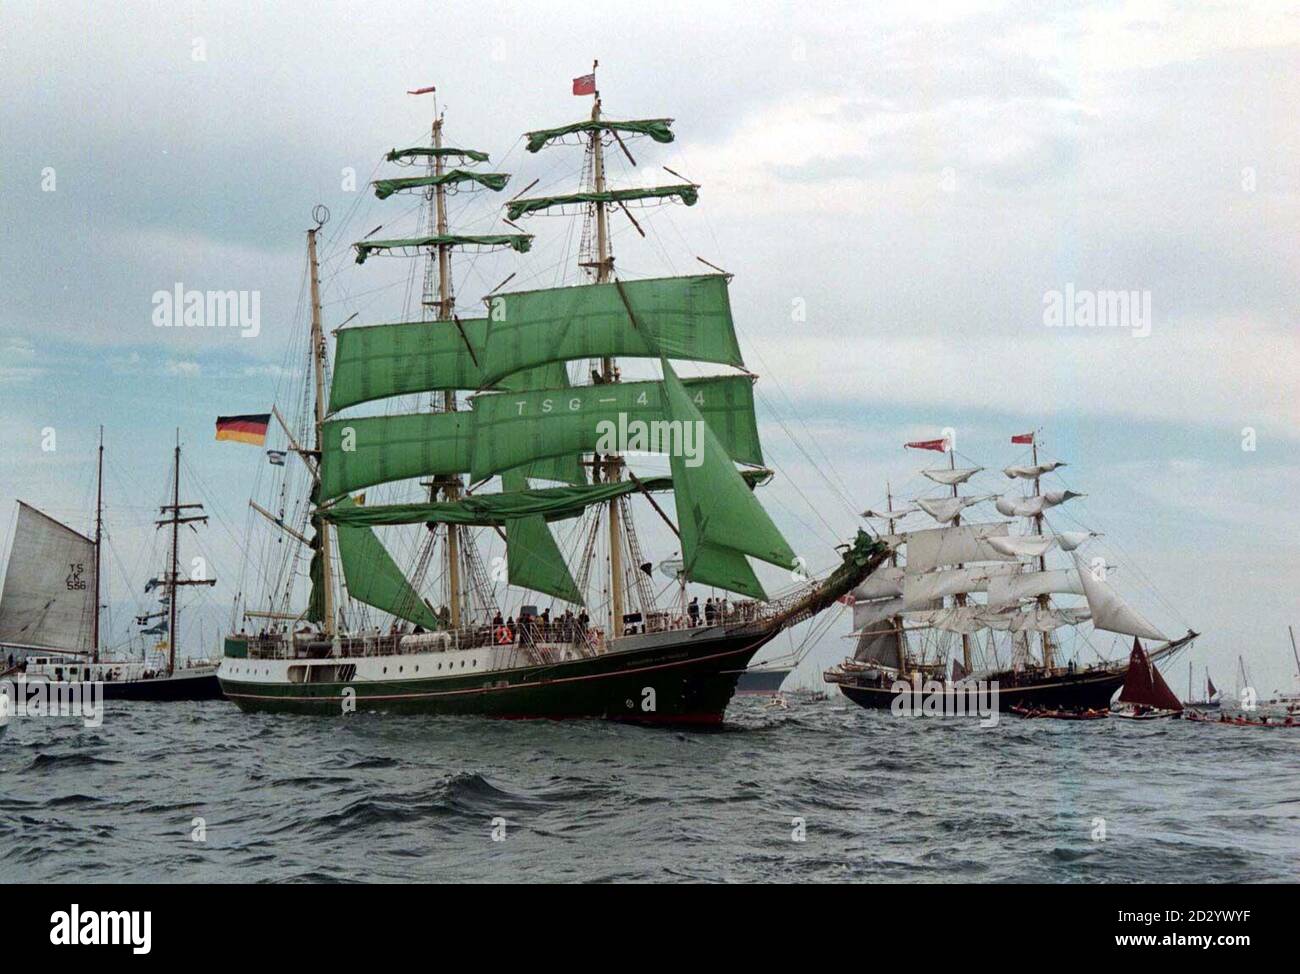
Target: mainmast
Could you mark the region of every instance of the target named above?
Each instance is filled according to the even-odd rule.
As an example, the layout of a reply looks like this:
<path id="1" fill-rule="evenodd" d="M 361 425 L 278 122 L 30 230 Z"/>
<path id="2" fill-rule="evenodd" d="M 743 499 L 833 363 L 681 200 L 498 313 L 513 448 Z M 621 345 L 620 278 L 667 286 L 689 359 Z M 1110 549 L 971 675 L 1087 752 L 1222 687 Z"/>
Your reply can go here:
<path id="1" fill-rule="evenodd" d="M 891 621 L 897 631 L 896 638 L 898 647 L 899 669 L 900 675 L 906 675 L 908 668 L 907 644 L 904 635 L 903 616 L 894 614 Z M 886 503 L 886 511 L 893 513 L 891 484 L 887 480 Z M 889 561 L 892 568 L 898 566 L 897 546 L 891 546 Z M 889 535 L 894 536 L 896 529 L 896 520 L 890 516 L 887 520 L 887 527 Z"/>
<path id="2" fill-rule="evenodd" d="M 317 255 L 317 234 L 328 218 L 328 211 L 321 207 L 314 214 L 318 226 L 307 231 L 310 272 L 311 334 L 315 389 L 315 448 L 317 456 L 321 455 L 323 444 L 322 433 L 327 407 L 325 385 L 326 349 L 322 326 L 318 260 Z M 323 593 L 323 629 L 326 637 L 333 637 L 336 631 L 335 602 L 331 562 L 331 529 L 328 520 L 321 518 L 318 532 L 320 548 Z"/>
<path id="3" fill-rule="evenodd" d="M 964 672 L 968 674 L 973 672 L 970 636 L 967 632 L 961 633 Z M 955 471 L 955 451 L 951 443 L 948 452 L 950 460 L 950 470 Z M 959 607 L 967 604 L 966 594 L 959 593 L 953 598 Z M 962 520 L 959 513 L 952 520 L 953 526 L 959 526 Z M 952 486 L 952 494 L 954 498 L 959 496 L 958 486 L 955 482 Z"/>
<path id="4" fill-rule="evenodd" d="M 103 427 L 100 425 L 98 453 L 97 474 L 96 525 L 94 551 L 95 593 L 92 626 L 92 662 L 99 662 L 100 636 L 100 611 L 101 589 L 100 576 L 101 568 L 102 520 L 103 449 Z"/>
<path id="5" fill-rule="evenodd" d="M 179 434 L 178 428 L 174 457 L 172 524 L 171 565 L 170 574 L 172 581 L 169 591 L 169 623 L 168 644 L 169 648 L 168 673 L 174 672 L 175 656 L 177 637 L 177 599 L 179 576 L 179 558 L 178 553 L 180 514 L 179 499 L 180 455 Z"/>
<path id="6" fill-rule="evenodd" d="M 1054 666 L 1053 649 L 1050 632 L 1044 630 L 1041 635 L 1041 646 L 1043 666 L 1050 671 Z M 1034 533 L 1041 536 L 1043 532 L 1043 526 L 1044 516 L 1040 507 L 1039 511 L 1033 516 L 1034 528 Z M 1038 465 L 1037 438 L 1035 433 L 1031 439 L 1032 457 L 1032 464 L 1036 469 Z M 1043 594 L 1037 598 L 1040 608 L 1046 609 L 1050 602 L 1049 595 Z M 1034 496 L 1041 496 L 1040 477 L 1036 474 L 1034 478 Z M 1046 560 L 1045 555 L 1038 556 L 1039 571 L 1046 571 Z"/>
<path id="7" fill-rule="evenodd" d="M 624 584 L 622 560 L 622 522 L 619 498 L 608 501 L 610 565 L 610 632 L 613 637 L 623 636 Z M 612 276 L 613 259 L 610 253 L 606 204 L 599 200 L 595 202 L 597 246 L 596 283 L 607 283 Z M 603 131 L 597 127 L 591 134 L 594 186 L 598 194 L 606 193 L 606 184 L 603 151 Z M 607 483 L 621 480 L 622 458 L 613 454 L 606 454 L 602 477 Z M 602 359 L 602 381 L 609 384 L 618 380 L 613 357 L 607 356 Z M 601 99 L 598 87 L 595 91 L 591 120 L 599 123 L 601 116 Z M 593 64 L 593 76 L 599 64 L 597 59 Z"/>
<path id="8" fill-rule="evenodd" d="M 205 523 L 208 519 L 205 514 L 183 515 L 184 510 L 191 509 L 203 511 L 203 503 L 180 503 L 179 497 L 180 462 L 181 452 L 178 428 L 174 453 L 173 490 L 172 505 L 162 505 L 160 511 L 165 514 L 170 512 L 170 516 L 157 522 L 158 526 L 171 525 L 171 545 L 168 593 L 169 597 L 168 614 L 168 673 L 174 673 L 178 633 L 177 629 L 178 607 L 178 588 L 185 585 L 216 585 L 216 579 L 181 579 L 179 569 L 179 528 L 181 524 L 200 522 Z"/>
<path id="9" fill-rule="evenodd" d="M 458 629 L 461 624 L 460 540 L 458 526 L 448 523 L 446 530 L 447 585 L 451 628 Z M 444 242 L 437 246 L 438 275 L 437 320 L 446 321 L 452 319 L 454 300 L 450 285 L 450 245 Z M 448 230 L 446 211 L 446 187 L 441 181 L 434 185 L 435 223 L 437 237 L 446 237 Z M 442 487 L 445 499 L 452 501 L 459 500 L 462 484 L 458 473 L 430 481 L 430 501 L 435 500 L 438 487 Z M 433 146 L 437 151 L 443 148 L 443 117 L 438 113 L 432 127 Z M 449 389 L 443 392 L 443 405 L 446 412 L 454 412 L 457 408 L 455 390 Z M 444 176 L 444 156 L 436 152 L 433 157 L 433 170 L 436 178 Z"/>

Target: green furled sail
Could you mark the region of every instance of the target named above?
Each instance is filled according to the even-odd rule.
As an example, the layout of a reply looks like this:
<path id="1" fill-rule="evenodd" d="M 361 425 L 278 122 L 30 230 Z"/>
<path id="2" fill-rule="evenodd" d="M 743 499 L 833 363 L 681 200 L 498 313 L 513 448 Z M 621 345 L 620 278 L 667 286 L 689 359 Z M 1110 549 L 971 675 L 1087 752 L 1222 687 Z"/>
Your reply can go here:
<path id="1" fill-rule="evenodd" d="M 598 131 L 608 131 L 636 135 L 648 135 L 657 142 L 670 143 L 675 139 L 670 127 L 674 119 L 661 118 L 657 119 L 619 121 L 606 119 L 586 120 L 554 128 L 534 131 L 526 134 L 527 143 L 526 147 L 529 152 L 536 153 L 549 142 L 571 134 Z"/>
<path id="2" fill-rule="evenodd" d="M 456 390 L 548 388 L 562 388 L 568 385 L 567 370 L 561 360 L 512 374 L 507 381 L 488 380 L 480 366 L 484 363 L 488 326 L 486 318 L 445 321 L 414 321 L 341 329 L 336 334 L 334 374 L 328 397 L 330 413 L 368 401 L 415 393 Z"/>
<path id="3" fill-rule="evenodd" d="M 665 419 L 664 384 L 652 381 L 591 385 L 565 390 L 545 390 L 490 394 L 474 397 L 475 427 L 471 476 L 476 481 L 541 458 L 616 449 L 620 452 L 666 452 L 673 442 L 695 451 L 697 428 L 672 427 Z M 761 465 L 763 461 L 753 404 L 752 379 L 744 375 L 690 379 L 685 382 L 689 400 L 730 456 L 741 463 Z M 616 443 L 604 448 L 600 443 L 612 436 Z"/>
<path id="4" fill-rule="evenodd" d="M 449 147 L 409 147 L 400 149 L 393 148 L 386 155 L 386 160 L 390 162 L 397 162 L 405 159 L 418 158 L 450 157 L 455 156 L 470 159 L 476 162 L 489 162 L 489 154 L 478 150 Z"/>
<path id="5" fill-rule="evenodd" d="M 449 523 L 467 526 L 502 527 L 511 519 L 538 516 L 549 522 L 577 518 L 593 505 L 638 492 L 655 493 L 675 489 L 671 477 L 647 478 L 558 487 L 532 488 L 507 487 L 505 492 L 469 495 L 454 501 L 446 501 L 345 507 L 336 505 L 322 510 L 322 517 L 334 524 L 377 526 L 424 523 Z M 751 488 L 763 482 L 773 475 L 766 469 L 739 471 L 742 478 Z M 502 479 L 508 484 L 512 475 L 509 471 Z"/>
<path id="6" fill-rule="evenodd" d="M 710 549 L 726 549 L 789 569 L 796 567 L 795 554 L 734 467 L 722 444 L 704 420 L 688 386 L 677 377 L 667 359 L 661 360 L 666 413 L 671 419 L 703 427 L 703 449 L 698 464 L 676 451 L 670 455 L 687 578 L 697 579 L 703 557 L 703 568 L 708 574 L 739 569 L 733 557 Z M 711 583 L 730 588 L 719 578 Z M 749 587 L 750 579 L 736 579 Z"/>
<path id="7" fill-rule="evenodd" d="M 525 215 L 555 206 L 579 203 L 619 203 L 645 199 L 656 199 L 679 198 L 686 206 L 693 206 L 698 200 L 698 187 L 692 184 L 677 184 L 665 186 L 608 190 L 601 192 L 584 192 L 540 197 L 516 199 L 507 204 L 507 218 L 514 221 Z"/>
<path id="8" fill-rule="evenodd" d="M 375 180 L 372 184 L 376 195 L 381 200 L 403 190 L 441 186 L 452 186 L 468 182 L 483 186 L 495 192 L 503 190 L 510 179 L 510 175 L 502 173 L 480 173 L 459 169 L 453 169 L 441 174 L 404 178 L 396 178 Z"/>
<path id="9" fill-rule="evenodd" d="M 372 240 L 359 242 L 353 245 L 357 252 L 356 263 L 361 264 L 373 253 L 379 251 L 447 245 L 452 246 L 471 246 L 488 247 L 507 246 L 520 253 L 526 252 L 531 248 L 532 234 L 508 234 L 466 235 L 444 234 L 410 238 Z"/>
<path id="10" fill-rule="evenodd" d="M 542 592 L 579 606 L 584 601 L 544 517 L 538 513 L 507 518 L 505 522 L 507 553 L 507 573 L 509 583 L 532 591 Z M 528 490 L 528 480 L 517 472 L 509 472 L 503 478 L 503 496 L 509 497 Z"/>
<path id="11" fill-rule="evenodd" d="M 483 384 L 494 385 L 515 372 L 553 362 L 611 356 L 669 358 L 745 367 L 734 329 L 725 275 L 711 274 L 595 284 L 509 293 L 493 296 L 479 360 Z"/>
<path id="12" fill-rule="evenodd" d="M 442 624 L 409 583 L 404 574 L 369 527 L 336 525 L 337 544 L 349 597 L 428 629 L 442 628 Z M 351 496 L 340 499 L 336 507 L 357 507 Z"/>

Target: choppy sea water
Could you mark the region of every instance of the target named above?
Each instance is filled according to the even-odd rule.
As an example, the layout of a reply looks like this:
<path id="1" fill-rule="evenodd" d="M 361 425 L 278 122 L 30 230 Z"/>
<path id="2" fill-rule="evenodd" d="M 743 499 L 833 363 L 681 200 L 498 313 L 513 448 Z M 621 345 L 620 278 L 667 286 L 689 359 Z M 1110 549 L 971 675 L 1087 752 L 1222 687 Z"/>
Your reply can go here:
<path id="1" fill-rule="evenodd" d="M 359 715 L 337 719 L 242 714 L 225 702 L 177 704 L 108 703 L 103 726 L 87 729 L 75 720 L 16 719 L 0 743 L 0 880 L 50 882 L 470 881 L 1271 882 L 1300 880 L 1300 732 L 1174 722 L 1003 720 L 986 730 L 968 718 L 905 718 L 863 710 L 836 696 L 822 702 L 791 696 L 784 710 L 759 697 L 734 700 L 723 732 L 685 733 L 594 722 L 513 722 Z"/>

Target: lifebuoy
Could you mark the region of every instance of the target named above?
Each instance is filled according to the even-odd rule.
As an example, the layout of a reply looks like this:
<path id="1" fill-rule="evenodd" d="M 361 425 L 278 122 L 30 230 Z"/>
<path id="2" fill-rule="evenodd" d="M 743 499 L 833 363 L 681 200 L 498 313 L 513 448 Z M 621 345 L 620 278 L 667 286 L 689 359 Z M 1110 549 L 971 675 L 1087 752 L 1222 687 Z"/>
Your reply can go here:
<path id="1" fill-rule="evenodd" d="M 509 644 L 513 641 L 510 631 L 506 626 L 502 625 L 497 628 L 496 633 L 496 640 L 498 644 L 503 645 Z"/>

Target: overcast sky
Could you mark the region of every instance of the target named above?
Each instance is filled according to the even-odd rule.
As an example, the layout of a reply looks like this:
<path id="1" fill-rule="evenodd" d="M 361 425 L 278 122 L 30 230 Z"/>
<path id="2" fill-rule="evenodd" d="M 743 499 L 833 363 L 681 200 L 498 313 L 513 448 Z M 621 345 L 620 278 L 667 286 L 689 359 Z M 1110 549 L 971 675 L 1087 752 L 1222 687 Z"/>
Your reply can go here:
<path id="1" fill-rule="evenodd" d="M 309 212 L 320 201 L 334 213 L 325 233 L 326 322 L 392 320 L 408 298 L 404 261 L 352 265 L 346 246 L 377 225 L 410 230 L 408 198 L 378 202 L 364 188 L 388 148 L 422 142 L 432 105 L 404 90 L 436 83 L 451 140 L 492 152 L 492 169 L 516 174 L 508 193 L 574 187 L 582 154 L 571 147 L 524 153 L 520 133 L 581 118 L 591 107 L 568 90 L 594 59 L 609 115 L 675 118 L 676 143 L 632 142 L 637 167 L 610 160 L 618 183 L 671 181 L 662 164 L 702 184 L 699 204 L 640 210 L 650 241 L 616 220 L 615 251 L 624 277 L 700 271 L 697 255 L 736 274 L 731 296 L 748 366 L 759 373 L 760 419 L 776 480 L 761 496 L 796 549 L 821 568 L 890 480 L 907 498 L 926 489 L 914 471 L 939 456 L 906 455 L 900 444 L 955 427 L 962 457 L 995 469 L 1024 457 L 1009 435 L 1041 426 L 1047 453 L 1070 462 L 1064 483 L 1088 494 L 1071 516 L 1104 533 L 1131 578 L 1151 578 L 1159 595 L 1129 594 L 1165 631 L 1204 631 L 1194 657 L 1228 685 L 1240 652 L 1263 690 L 1290 684 L 1289 624 L 1300 623 L 1300 517 L 1293 500 L 1300 471 L 1300 349 L 1296 337 L 1300 180 L 1300 14 L 1294 4 L 1067 3 L 819 4 L 172 3 L 50 4 L 5 0 L 0 20 L 0 540 L 7 546 L 17 497 L 86 527 L 96 426 L 106 426 L 119 589 L 148 578 L 150 508 L 161 499 L 174 427 L 218 516 L 206 542 L 224 576 L 212 604 L 228 607 L 239 569 L 234 547 L 262 456 L 255 449 L 211 441 L 214 415 L 268 409 L 295 332 Z M 534 218 L 535 251 L 457 263 L 462 309 L 514 271 L 511 289 L 574 281 L 572 220 Z M 154 328 L 152 294 L 175 287 L 259 292 L 262 330 L 255 340 L 224 330 Z M 1044 302 L 1066 289 L 1149 294 L 1147 328 L 1048 328 Z M 493 199 L 458 197 L 452 219 L 469 232 L 503 230 Z M 845 619 L 824 639 L 809 673 L 847 650 Z M 57 450 L 41 450 L 43 428 L 57 430 Z"/>

